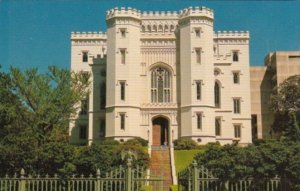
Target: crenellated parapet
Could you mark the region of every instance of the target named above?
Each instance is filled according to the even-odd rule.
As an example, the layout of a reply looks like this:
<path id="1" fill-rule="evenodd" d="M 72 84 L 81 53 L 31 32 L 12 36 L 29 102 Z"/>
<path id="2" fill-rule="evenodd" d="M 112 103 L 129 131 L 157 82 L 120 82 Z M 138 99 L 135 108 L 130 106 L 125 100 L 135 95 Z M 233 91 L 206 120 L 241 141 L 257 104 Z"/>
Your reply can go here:
<path id="1" fill-rule="evenodd" d="M 141 12 L 141 11 L 134 8 L 128 7 L 129 8 L 122 7 L 120 8 L 116 7 L 107 11 L 106 16 L 106 20 L 108 20 L 115 17 L 132 17 L 138 19 L 144 19 L 159 18 L 157 17 L 164 19 L 165 18 L 181 19 L 187 17 L 207 17 L 213 20 L 214 14 L 213 10 L 206 7 L 201 7 L 195 6 L 197 7 L 190 7 L 179 11 L 145 11 Z"/>
<path id="2" fill-rule="evenodd" d="M 138 19 L 140 19 L 141 13 L 141 11 L 134 8 L 128 7 L 129 8 L 122 7 L 120 8 L 116 7 L 113 9 L 111 9 L 107 11 L 106 16 L 106 20 L 107 20 L 117 17 L 128 17 L 126 18 L 130 17 Z"/>
<path id="3" fill-rule="evenodd" d="M 214 18 L 214 14 L 213 10 L 206 7 L 201 7 L 195 6 L 197 7 L 191 7 L 181 10 L 180 9 L 179 15 L 179 19 L 183 19 L 189 17 L 205 17 L 209 18 L 213 20 Z"/>
<path id="4" fill-rule="evenodd" d="M 170 18 L 178 19 L 178 12 L 176 11 L 143 11 L 141 15 L 142 20 L 143 19 L 146 19 L 155 17 L 155 18 L 159 17 L 163 17 Z"/>
<path id="5" fill-rule="evenodd" d="M 71 32 L 71 40 L 78 40 L 91 39 L 95 40 L 100 39 L 98 40 L 104 39 L 102 40 L 107 39 L 107 34 L 104 32 L 98 31 L 100 32 Z"/>
<path id="6" fill-rule="evenodd" d="M 227 39 L 235 38 L 248 39 L 250 38 L 250 34 L 249 31 L 218 31 L 214 33 L 214 38 L 217 39 L 225 39 L 229 38 Z"/>

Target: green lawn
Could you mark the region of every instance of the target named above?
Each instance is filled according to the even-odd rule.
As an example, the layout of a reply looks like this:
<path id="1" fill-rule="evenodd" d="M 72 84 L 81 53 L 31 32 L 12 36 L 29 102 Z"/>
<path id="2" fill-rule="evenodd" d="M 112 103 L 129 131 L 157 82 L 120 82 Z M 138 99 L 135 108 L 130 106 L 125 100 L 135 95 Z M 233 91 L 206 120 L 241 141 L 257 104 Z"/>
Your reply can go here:
<path id="1" fill-rule="evenodd" d="M 188 165 L 192 163 L 194 156 L 199 153 L 203 152 L 203 150 L 199 150 L 200 149 L 196 150 L 176 150 L 174 151 L 175 159 L 176 173 L 177 173 L 185 169 Z"/>

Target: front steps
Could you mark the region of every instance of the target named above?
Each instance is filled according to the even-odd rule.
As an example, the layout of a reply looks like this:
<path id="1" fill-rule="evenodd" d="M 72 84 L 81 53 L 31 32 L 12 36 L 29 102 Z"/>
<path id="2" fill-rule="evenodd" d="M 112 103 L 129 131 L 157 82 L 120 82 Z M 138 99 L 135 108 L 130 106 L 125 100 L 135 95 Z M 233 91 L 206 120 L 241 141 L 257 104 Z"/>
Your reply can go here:
<path id="1" fill-rule="evenodd" d="M 172 178 L 171 163 L 170 152 L 169 147 L 163 146 L 152 146 L 151 149 L 150 168 L 150 175 L 153 177 L 160 177 L 162 176 L 164 180 L 163 186 L 163 190 L 165 191 L 169 191 L 169 189 L 172 184 Z"/>

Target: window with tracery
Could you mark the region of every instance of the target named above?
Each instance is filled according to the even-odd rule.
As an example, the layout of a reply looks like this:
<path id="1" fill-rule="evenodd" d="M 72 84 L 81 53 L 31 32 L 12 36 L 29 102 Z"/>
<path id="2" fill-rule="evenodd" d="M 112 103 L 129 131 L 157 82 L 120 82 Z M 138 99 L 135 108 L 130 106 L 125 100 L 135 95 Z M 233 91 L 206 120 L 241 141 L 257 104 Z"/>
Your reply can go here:
<path id="1" fill-rule="evenodd" d="M 171 100 L 171 96 L 170 94 L 171 90 L 170 86 L 171 82 L 171 75 L 169 71 L 161 67 L 156 67 L 158 68 L 153 69 L 151 73 L 151 102 L 155 103 L 160 102 L 170 102 Z"/>

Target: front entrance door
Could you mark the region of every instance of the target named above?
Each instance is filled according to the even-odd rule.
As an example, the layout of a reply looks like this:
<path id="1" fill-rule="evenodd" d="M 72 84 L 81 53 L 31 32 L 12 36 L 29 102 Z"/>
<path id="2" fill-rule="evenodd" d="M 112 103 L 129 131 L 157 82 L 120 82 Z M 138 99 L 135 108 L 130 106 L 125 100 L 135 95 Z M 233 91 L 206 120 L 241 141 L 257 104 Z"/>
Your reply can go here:
<path id="1" fill-rule="evenodd" d="M 168 124 L 168 120 L 164 118 L 160 117 L 159 118 L 155 118 L 153 121 L 152 138 L 152 142 L 154 146 L 167 145 L 169 144 L 169 139 Z"/>
<path id="2" fill-rule="evenodd" d="M 160 141 L 161 135 L 161 126 L 158 124 L 154 124 L 153 127 L 153 132 L 152 130 L 153 134 L 153 145 L 156 146 L 160 146 L 161 144 L 161 139 Z"/>

